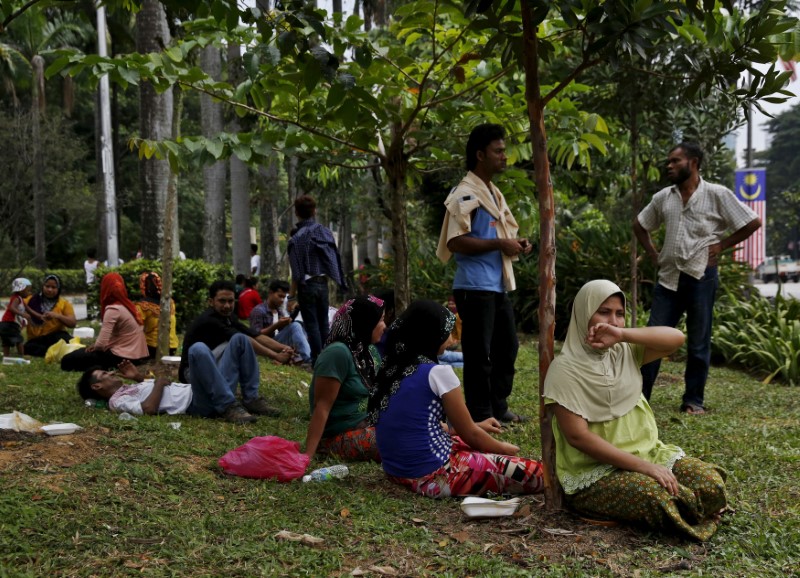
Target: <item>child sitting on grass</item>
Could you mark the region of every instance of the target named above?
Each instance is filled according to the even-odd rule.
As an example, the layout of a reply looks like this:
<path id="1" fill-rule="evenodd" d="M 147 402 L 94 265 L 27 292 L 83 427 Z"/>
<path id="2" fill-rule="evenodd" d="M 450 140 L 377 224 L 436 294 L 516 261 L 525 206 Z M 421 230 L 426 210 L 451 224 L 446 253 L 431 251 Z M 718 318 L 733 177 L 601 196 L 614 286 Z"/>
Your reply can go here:
<path id="1" fill-rule="evenodd" d="M 31 294 L 31 281 L 25 278 L 16 278 L 12 283 L 12 295 L 0 323 L 0 336 L 2 343 L 4 357 L 9 355 L 11 346 L 16 346 L 17 352 L 20 356 L 24 354 L 24 339 L 21 332 L 21 328 L 27 325 L 31 318 L 26 309 L 24 299 Z"/>

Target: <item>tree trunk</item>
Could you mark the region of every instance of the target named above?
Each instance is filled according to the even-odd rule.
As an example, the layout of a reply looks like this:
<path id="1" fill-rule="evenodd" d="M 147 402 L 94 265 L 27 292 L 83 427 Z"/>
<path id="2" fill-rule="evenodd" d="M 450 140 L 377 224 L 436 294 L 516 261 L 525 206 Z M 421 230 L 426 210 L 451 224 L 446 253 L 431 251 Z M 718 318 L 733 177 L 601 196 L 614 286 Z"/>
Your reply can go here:
<path id="1" fill-rule="evenodd" d="M 223 161 L 216 161 L 212 165 L 203 167 L 204 201 L 203 256 L 206 261 L 216 264 L 223 264 L 226 260 L 227 247 L 225 232 L 226 165 Z M 215 102 L 209 95 L 202 93 L 200 98 L 202 135 L 207 138 L 216 138 L 223 130 L 223 116 L 221 103 Z M 201 67 L 213 80 L 221 79 L 222 65 L 220 49 L 210 44 L 201 51 Z"/>
<path id="2" fill-rule="evenodd" d="M 262 266 L 262 274 L 268 275 L 274 278 L 287 278 L 286 269 L 281 267 L 280 259 L 281 255 L 279 238 L 280 234 L 278 212 L 281 198 L 280 191 L 278 155 L 273 153 L 268 164 L 259 168 L 259 175 L 261 183 L 259 201 Z"/>
<path id="3" fill-rule="evenodd" d="M 298 187 L 297 171 L 298 159 L 294 156 L 285 156 L 284 160 L 287 177 L 287 199 L 290 207 L 289 212 L 286 231 L 288 239 L 296 221 L 296 217 L 294 212 L 293 205 L 296 198 L 302 194 Z"/>
<path id="4" fill-rule="evenodd" d="M 407 308 L 410 302 L 410 286 L 408 266 L 408 221 L 406 201 L 406 182 L 407 160 L 404 155 L 403 146 L 403 140 L 398 133 L 400 127 L 397 123 L 393 127 L 393 138 L 384 163 L 385 168 L 392 215 L 392 248 L 394 257 L 395 309 L 398 316 Z"/>
<path id="5" fill-rule="evenodd" d="M 139 172 L 141 203 L 141 247 L 144 258 L 158 258 L 162 249 L 164 236 L 163 219 L 170 176 L 169 162 L 153 158 L 139 160 Z M 140 136 L 145 139 L 159 141 L 169 139 L 172 131 L 173 93 L 171 88 L 158 95 L 151 83 L 143 82 L 140 86 Z M 171 40 L 164 7 L 157 0 L 143 0 L 140 11 L 136 18 L 136 48 L 139 53 L 160 52 L 170 44 Z"/>
<path id="6" fill-rule="evenodd" d="M 632 102 L 631 107 L 630 137 L 631 149 L 631 181 L 633 221 L 637 216 L 639 211 L 640 199 L 638 188 L 638 176 L 637 171 L 639 147 L 638 117 L 636 104 Z M 631 327 L 637 327 L 638 299 L 638 266 L 637 262 L 638 246 L 638 239 L 631 228 L 631 242 L 630 255 L 631 277 L 631 302 L 630 306 L 631 314 Z"/>
<path id="7" fill-rule="evenodd" d="M 233 154 L 230 159 L 231 213 L 231 228 L 233 251 L 233 264 L 235 274 L 243 274 L 250 275 L 250 222 L 249 191 L 250 185 L 249 170 L 246 164 Z M 238 84 L 241 62 L 241 50 L 239 45 L 230 44 L 228 48 L 228 62 L 229 78 L 234 86 Z M 228 132 L 235 134 L 241 131 L 241 127 L 238 116 L 234 115 L 228 126 Z"/>
<path id="8" fill-rule="evenodd" d="M 552 510 L 563 508 L 564 495 L 555 473 L 556 455 L 552 429 L 553 407 L 544 405 L 542 396 L 545 378 L 554 354 L 555 304 L 555 262 L 556 254 L 553 186 L 550 175 L 544 119 L 544 105 L 541 94 L 538 63 L 538 41 L 535 27 L 531 20 L 531 7 L 528 0 L 522 0 L 524 58 L 527 109 L 529 114 L 536 187 L 539 194 L 540 226 L 539 269 L 539 306 L 538 310 L 539 332 L 539 401 L 540 427 L 545 480 L 545 499 L 547 507 Z"/>
<path id="9" fill-rule="evenodd" d="M 174 261 L 177 256 L 178 248 L 176 233 L 177 229 L 178 203 L 178 173 L 170 170 L 170 175 L 165 209 L 164 242 L 162 264 L 162 285 L 158 326 L 157 359 L 161 359 L 164 355 L 168 355 L 169 347 L 171 320 L 171 303 L 173 279 L 173 269 Z M 181 119 L 184 91 L 179 91 L 176 95 L 174 106 L 172 128 L 172 138 L 177 141 L 180 137 Z"/>
<path id="10" fill-rule="evenodd" d="M 44 60 L 40 55 L 36 55 L 31 59 L 32 73 L 32 104 L 31 109 L 32 143 L 32 187 L 34 227 L 35 263 L 38 268 L 46 270 L 46 232 L 45 199 L 44 189 L 42 181 L 43 169 L 41 134 L 41 118 L 45 112 L 44 69 Z"/>

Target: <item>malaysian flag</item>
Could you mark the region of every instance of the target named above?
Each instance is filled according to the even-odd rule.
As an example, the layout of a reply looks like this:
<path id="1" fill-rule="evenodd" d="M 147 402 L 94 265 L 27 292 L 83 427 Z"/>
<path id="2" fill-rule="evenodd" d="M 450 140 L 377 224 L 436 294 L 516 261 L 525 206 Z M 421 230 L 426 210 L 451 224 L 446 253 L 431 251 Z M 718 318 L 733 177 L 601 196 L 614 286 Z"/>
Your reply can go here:
<path id="1" fill-rule="evenodd" d="M 765 260 L 766 222 L 766 169 L 762 168 L 736 169 L 735 194 L 738 199 L 757 213 L 761 221 L 762 225 L 753 235 L 735 247 L 734 256 L 736 260 L 746 262 L 754 269 Z"/>

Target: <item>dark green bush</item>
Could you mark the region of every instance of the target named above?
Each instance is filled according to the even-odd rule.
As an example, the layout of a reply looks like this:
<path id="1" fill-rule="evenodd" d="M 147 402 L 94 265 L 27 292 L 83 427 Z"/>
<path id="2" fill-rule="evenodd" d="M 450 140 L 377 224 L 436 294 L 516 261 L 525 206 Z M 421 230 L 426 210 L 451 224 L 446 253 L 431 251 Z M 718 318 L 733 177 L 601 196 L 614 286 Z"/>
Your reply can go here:
<path id="1" fill-rule="evenodd" d="M 213 265 L 201 260 L 185 259 L 174 262 L 172 295 L 176 305 L 177 330 L 181 331 L 200 313 L 207 307 L 208 287 L 214 280 L 234 278 L 230 265 Z M 161 274 L 162 267 L 160 261 L 139 259 L 125 263 L 115 270 L 124 278 L 130 298 L 135 301 L 141 298 L 139 286 L 139 277 L 142 272 L 153 271 Z M 96 282 L 87 293 L 87 307 L 96 311 L 99 306 L 99 282 L 103 275 L 112 270 L 101 265 L 96 272 Z"/>
<path id="2" fill-rule="evenodd" d="M 2 283 L 2 290 L 0 294 L 7 294 L 10 290 L 11 282 L 14 278 L 21 277 L 28 278 L 32 283 L 35 291 L 40 290 L 44 277 L 48 274 L 54 274 L 58 275 L 62 282 L 62 293 L 68 295 L 86 293 L 85 273 L 83 269 L 49 269 L 44 271 L 31 267 L 27 267 L 21 270 L 17 269 L 6 269 L 0 270 L 0 280 Z"/>

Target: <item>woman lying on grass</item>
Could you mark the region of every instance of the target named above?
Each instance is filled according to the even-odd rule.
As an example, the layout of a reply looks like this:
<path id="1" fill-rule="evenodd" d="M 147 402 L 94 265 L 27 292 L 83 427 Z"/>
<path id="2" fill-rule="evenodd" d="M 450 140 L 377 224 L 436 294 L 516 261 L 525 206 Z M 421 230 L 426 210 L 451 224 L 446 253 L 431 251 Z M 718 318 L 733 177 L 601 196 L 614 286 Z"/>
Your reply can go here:
<path id="1" fill-rule="evenodd" d="M 585 284 L 576 296 L 564 347 L 549 369 L 544 386 L 545 404 L 555 404 L 554 434 L 556 445 L 556 471 L 571 506 L 586 515 L 645 524 L 658 529 L 676 529 L 698 540 L 707 540 L 716 531 L 721 511 L 726 507 L 725 472 L 717 466 L 686 456 L 682 448 L 660 442 L 653 412 L 642 394 L 642 379 L 639 369 L 642 365 L 669 355 L 680 347 L 684 340 L 682 332 L 669 327 L 625 328 L 625 298 L 620 288 L 610 281 L 596 280 Z"/>
<path id="2" fill-rule="evenodd" d="M 370 415 L 377 420 L 376 436 L 384 470 L 391 480 L 427 497 L 478 496 L 488 492 L 520 494 L 536 493 L 543 489 L 542 468 L 538 461 L 514 456 L 520 450 L 517 446 L 494 439 L 488 432 L 501 432 L 501 425 L 496 419 L 490 418 L 478 424 L 473 422 L 465 404 L 458 377 L 450 366 L 437 364 L 437 358 L 451 342 L 451 333 L 455 320 L 454 314 L 433 301 L 416 301 L 392 324 L 387 338 L 385 363 L 378 375 L 375 390 L 370 399 Z M 450 431 L 442 422 L 445 416 L 453 427 Z"/>
<path id="3" fill-rule="evenodd" d="M 383 301 L 373 296 L 350 299 L 337 312 L 330 329 L 326 346 L 315 362 L 309 397 L 311 417 L 306 440 L 306 452 L 311 458 L 319 450 L 346 460 L 380 461 L 375 440 L 375 430 L 368 422 L 366 409 L 369 392 L 372 388 L 380 357 L 373 344 L 378 342 L 385 329 Z"/>

